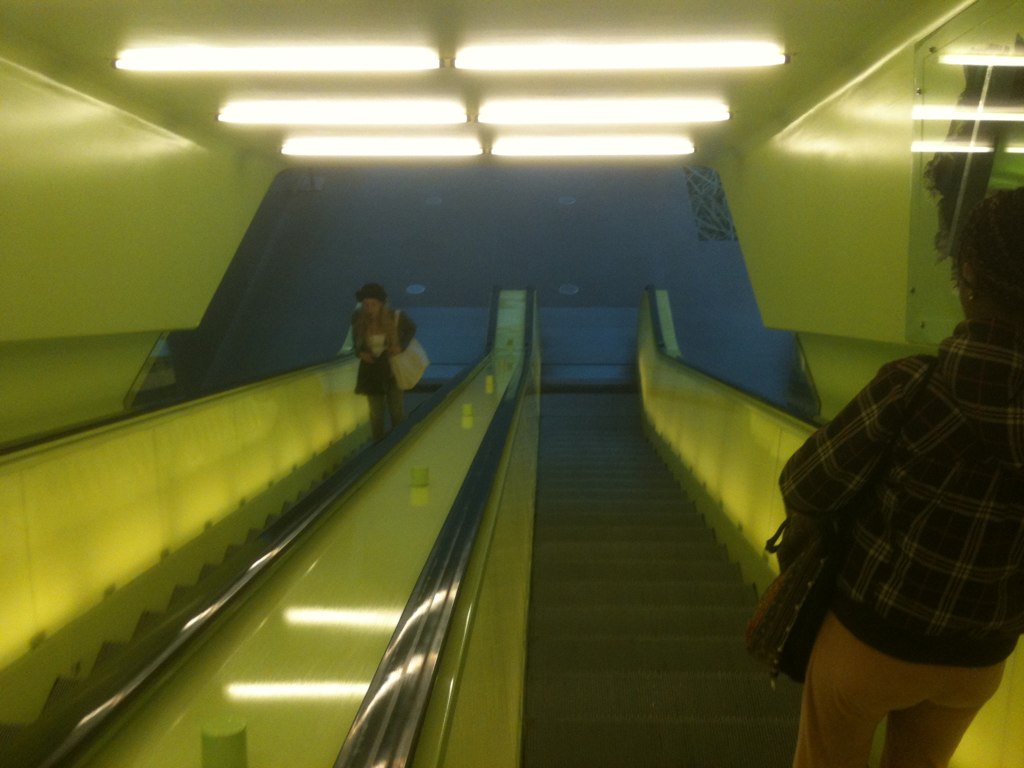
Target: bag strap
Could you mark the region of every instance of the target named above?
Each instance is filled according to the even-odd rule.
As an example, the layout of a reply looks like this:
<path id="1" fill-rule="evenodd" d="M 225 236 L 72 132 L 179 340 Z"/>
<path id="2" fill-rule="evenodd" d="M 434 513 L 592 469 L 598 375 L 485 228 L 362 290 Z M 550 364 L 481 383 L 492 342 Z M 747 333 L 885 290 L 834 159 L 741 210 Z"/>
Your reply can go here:
<path id="1" fill-rule="evenodd" d="M 780 525 L 773 535 L 767 540 L 764 549 L 770 554 L 776 554 L 781 546 L 781 540 L 785 531 L 789 526 L 791 518 L 787 516 Z"/>

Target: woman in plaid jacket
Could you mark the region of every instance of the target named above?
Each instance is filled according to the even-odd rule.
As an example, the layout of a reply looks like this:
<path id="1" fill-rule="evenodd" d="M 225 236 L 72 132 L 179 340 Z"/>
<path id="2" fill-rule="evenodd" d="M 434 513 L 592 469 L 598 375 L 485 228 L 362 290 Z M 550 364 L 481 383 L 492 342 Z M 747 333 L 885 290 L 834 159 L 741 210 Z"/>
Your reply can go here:
<path id="1" fill-rule="evenodd" d="M 992 194 L 969 215 L 954 260 L 954 271 L 965 319 L 939 347 L 937 358 L 922 356 L 890 362 L 831 422 L 813 435 L 788 461 L 779 483 L 790 514 L 823 517 L 854 505 L 856 510 L 848 526 L 849 555 L 840 574 L 832 610 L 819 633 L 807 672 L 794 768 L 865 768 L 875 729 L 883 719 L 888 724 L 882 767 L 946 766 L 975 714 L 999 687 L 1004 664 L 1024 629 L 1024 188 Z"/>

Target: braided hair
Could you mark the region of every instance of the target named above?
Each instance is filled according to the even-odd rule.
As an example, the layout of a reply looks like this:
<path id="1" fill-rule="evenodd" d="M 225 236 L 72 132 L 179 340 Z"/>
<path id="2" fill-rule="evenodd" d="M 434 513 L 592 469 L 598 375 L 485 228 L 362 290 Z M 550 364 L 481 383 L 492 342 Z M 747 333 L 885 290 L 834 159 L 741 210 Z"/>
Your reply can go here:
<path id="1" fill-rule="evenodd" d="M 968 216 L 961 235 L 954 265 L 957 276 L 962 276 L 962 266 L 968 262 L 974 269 L 975 279 L 970 288 L 987 297 L 1004 311 L 1013 316 L 1024 315 L 1024 187 L 1011 190 L 1003 190 L 993 193 L 976 206 Z"/>

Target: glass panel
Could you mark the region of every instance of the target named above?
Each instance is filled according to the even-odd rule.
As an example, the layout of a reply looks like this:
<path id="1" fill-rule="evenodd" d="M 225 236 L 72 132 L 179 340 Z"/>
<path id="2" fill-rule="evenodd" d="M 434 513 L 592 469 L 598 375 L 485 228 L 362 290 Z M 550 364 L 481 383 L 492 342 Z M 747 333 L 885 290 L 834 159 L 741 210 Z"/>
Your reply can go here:
<path id="1" fill-rule="evenodd" d="M 167 341 L 168 333 L 163 333 L 154 346 L 125 399 L 126 410 L 173 402 L 180 399 L 171 353 Z"/>
<path id="2" fill-rule="evenodd" d="M 917 65 L 917 103 L 914 110 L 915 164 L 916 177 L 910 264 L 911 293 L 908 308 L 908 341 L 934 343 L 946 336 L 960 317 L 960 308 L 950 287 L 949 254 L 955 249 L 964 217 L 990 190 L 1024 185 L 1024 20 L 1024 4 L 1014 3 L 993 13 L 994 3 L 979 3 L 944 26 L 920 44 Z"/>

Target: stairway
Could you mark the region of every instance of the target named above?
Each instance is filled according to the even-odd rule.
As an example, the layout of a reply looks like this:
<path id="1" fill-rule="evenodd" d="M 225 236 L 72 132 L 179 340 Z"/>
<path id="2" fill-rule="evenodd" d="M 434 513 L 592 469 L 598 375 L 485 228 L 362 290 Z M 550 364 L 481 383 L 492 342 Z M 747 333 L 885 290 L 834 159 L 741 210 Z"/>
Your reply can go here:
<path id="1" fill-rule="evenodd" d="M 782 680 L 773 690 L 766 670 L 746 655 L 742 634 L 756 596 L 647 440 L 641 426 L 640 402 L 636 393 L 580 392 L 542 395 L 539 466 L 528 643 L 522 766 L 526 768 L 655 768 L 789 768 L 799 712 L 799 687 Z"/>

